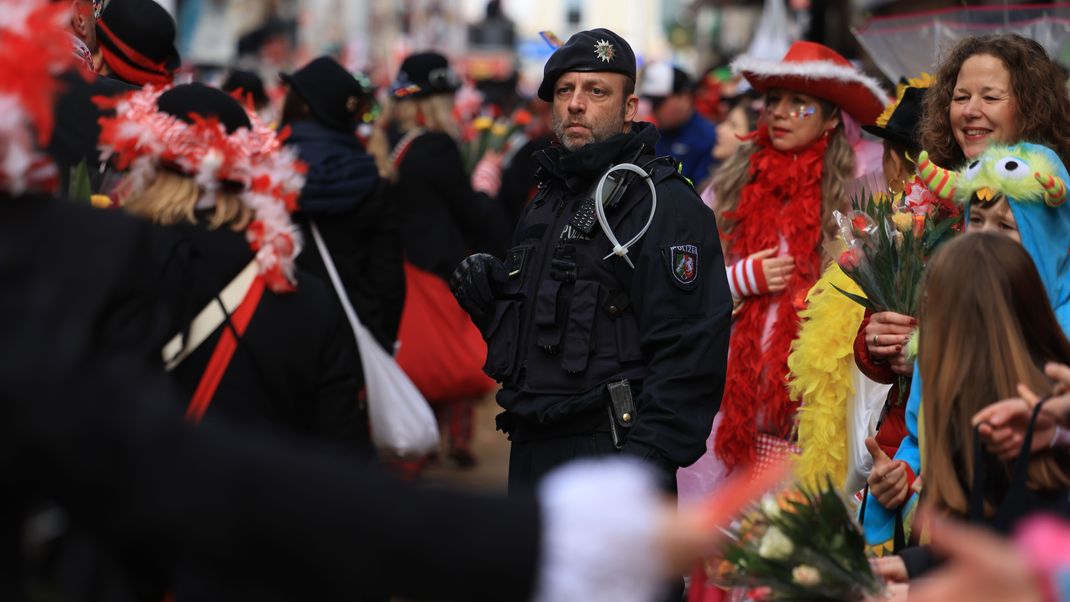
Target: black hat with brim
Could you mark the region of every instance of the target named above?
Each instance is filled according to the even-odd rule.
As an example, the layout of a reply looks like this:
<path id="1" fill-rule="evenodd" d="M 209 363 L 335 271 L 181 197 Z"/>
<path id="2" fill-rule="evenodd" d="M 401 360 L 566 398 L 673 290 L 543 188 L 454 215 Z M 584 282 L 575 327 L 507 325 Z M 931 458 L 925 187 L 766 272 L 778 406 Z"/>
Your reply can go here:
<path id="1" fill-rule="evenodd" d="M 345 132 L 352 131 L 360 114 L 361 100 L 366 94 L 365 90 L 353 75 L 334 59 L 327 56 L 320 56 L 292 74 L 280 74 L 280 78 L 303 100 L 307 103 L 315 118 L 332 129 Z"/>
<path id="2" fill-rule="evenodd" d="M 927 88 L 907 87 L 902 96 L 898 101 L 884 125 L 877 125 L 884 120 L 878 118 L 878 124 L 864 125 L 864 130 L 878 137 L 911 149 L 920 149 L 921 145 L 918 129 L 922 113 L 922 102 Z"/>
<path id="3" fill-rule="evenodd" d="M 564 74 L 570 72 L 611 72 L 623 74 L 634 81 L 636 77 L 636 62 L 633 50 L 625 40 L 612 31 L 602 28 L 578 32 L 552 54 L 544 66 L 544 77 L 538 91 L 538 98 L 552 103 L 554 88 L 558 79 Z"/>
<path id="4" fill-rule="evenodd" d="M 447 58 L 443 55 L 436 52 L 422 52 L 409 55 L 403 62 L 395 80 L 391 86 L 391 93 L 396 98 L 416 98 L 425 97 L 437 94 L 451 94 L 460 88 L 461 83 L 460 79 L 450 66 Z"/>
<path id="5" fill-rule="evenodd" d="M 124 81 L 137 85 L 166 85 L 172 82 L 174 72 L 181 64 L 180 56 L 175 47 L 176 30 L 175 21 L 167 11 L 153 0 L 111 0 L 95 24 L 101 53 L 112 74 Z"/>

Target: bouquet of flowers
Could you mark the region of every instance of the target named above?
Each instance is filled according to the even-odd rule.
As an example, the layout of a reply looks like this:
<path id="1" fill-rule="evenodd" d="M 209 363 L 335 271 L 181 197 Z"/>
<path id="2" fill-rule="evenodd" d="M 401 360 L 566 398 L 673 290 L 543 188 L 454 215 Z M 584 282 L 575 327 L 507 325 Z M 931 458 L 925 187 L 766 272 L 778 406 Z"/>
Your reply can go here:
<path id="1" fill-rule="evenodd" d="M 960 209 L 953 203 L 939 198 L 928 189 L 918 176 L 906 184 L 902 193 L 892 197 L 879 193 L 863 193 L 852 196 L 852 209 L 845 215 L 834 211 L 842 241 L 846 246 L 837 259 L 838 266 L 863 290 L 864 297 L 837 288 L 840 292 L 872 312 L 889 311 L 915 317 L 920 284 L 926 262 L 936 248 L 961 227 Z M 897 376 L 899 403 L 903 403 L 910 376 Z M 907 344 L 908 358 L 915 346 Z"/>
<path id="2" fill-rule="evenodd" d="M 749 587 L 749 598 L 756 600 L 861 601 L 865 596 L 881 594 L 883 583 L 872 571 L 864 550 L 864 535 L 842 498 L 829 479 L 823 491 L 812 491 L 800 485 L 775 495 L 768 493 L 754 509 L 746 514 L 732 531 L 733 541 L 725 550 L 717 577 L 724 585 Z"/>
<path id="3" fill-rule="evenodd" d="M 487 115 L 480 115 L 473 120 L 465 135 L 465 144 L 462 146 L 466 169 L 470 174 L 476 165 L 488 150 L 498 152 L 505 150 L 517 134 L 521 133 L 531 122 L 532 118 L 531 113 L 524 109 L 518 109 L 509 118 L 501 117 L 495 119 Z"/>
<path id="4" fill-rule="evenodd" d="M 942 201 L 928 190 L 918 177 L 898 195 L 890 198 L 882 193 L 857 195 L 851 199 L 852 209 L 846 214 L 834 212 L 841 238 L 847 247 L 838 255 L 837 264 L 863 291 L 865 297 L 838 290 L 873 312 L 890 311 L 909 316 L 916 315 L 918 290 L 926 261 L 938 245 L 954 231 L 960 222 L 958 209 L 953 203 Z"/>

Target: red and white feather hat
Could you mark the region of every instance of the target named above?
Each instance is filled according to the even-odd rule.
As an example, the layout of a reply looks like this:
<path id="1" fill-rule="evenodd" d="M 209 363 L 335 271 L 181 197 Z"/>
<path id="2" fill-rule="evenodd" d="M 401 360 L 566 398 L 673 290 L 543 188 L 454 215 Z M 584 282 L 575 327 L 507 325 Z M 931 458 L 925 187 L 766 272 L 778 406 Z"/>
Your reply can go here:
<path id="1" fill-rule="evenodd" d="M 282 144 L 289 131 L 278 133 L 265 124 L 248 108 L 240 105 L 251 126 L 228 129 L 217 116 L 205 117 L 191 112 L 186 120 L 159 108 L 160 97 L 176 87 L 150 87 L 113 99 L 97 99 L 103 108 L 114 108 L 114 116 L 100 118 L 102 160 L 111 160 L 116 168 L 128 172 L 116 192 L 119 201 L 137 195 L 155 179 L 158 169 L 169 169 L 193 177 L 201 189 L 200 208 L 214 205 L 216 192 L 225 184 L 241 186 L 241 199 L 253 212 L 253 220 L 246 229 L 246 237 L 256 256 L 260 272 L 271 291 L 282 292 L 294 290 L 296 284 L 294 260 L 301 247 L 300 234 L 290 219 L 304 182 L 305 165 L 298 158 L 295 150 Z M 198 84 L 178 86 L 193 94 L 222 93 Z"/>
<path id="2" fill-rule="evenodd" d="M 18 196 L 28 192 L 54 192 L 59 185 L 58 172 L 54 163 L 41 149 L 47 146 L 54 125 L 53 101 L 62 84 L 55 76 L 76 66 L 73 42 L 68 30 L 70 3 L 54 3 L 47 0 L 0 0 L 0 192 Z"/>
<path id="3" fill-rule="evenodd" d="M 743 56 L 736 59 L 732 64 L 733 71 L 742 74 L 757 91 L 764 92 L 771 88 L 782 88 L 810 95 L 833 103 L 861 123 L 873 123 L 891 99 L 878 82 L 854 68 L 849 61 L 833 50 L 821 44 L 805 41 L 796 41 L 789 49 L 782 60 L 776 61 Z"/>

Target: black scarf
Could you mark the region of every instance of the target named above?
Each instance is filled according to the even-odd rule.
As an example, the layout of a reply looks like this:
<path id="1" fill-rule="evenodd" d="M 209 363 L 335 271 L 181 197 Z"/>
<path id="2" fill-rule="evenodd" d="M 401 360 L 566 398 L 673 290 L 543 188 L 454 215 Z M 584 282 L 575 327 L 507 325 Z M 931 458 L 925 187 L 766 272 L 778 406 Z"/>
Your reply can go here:
<path id="1" fill-rule="evenodd" d="M 633 122 L 630 131 L 615 135 L 604 141 L 591 143 L 575 151 L 569 151 L 560 146 L 554 146 L 545 150 L 542 154 L 546 160 L 539 162 L 556 176 L 570 184 L 590 181 L 604 173 L 609 166 L 623 158 L 632 159 L 636 156 L 652 150 L 657 141 L 655 129 L 647 123 Z M 653 140 L 649 140 L 651 132 L 655 134 Z"/>

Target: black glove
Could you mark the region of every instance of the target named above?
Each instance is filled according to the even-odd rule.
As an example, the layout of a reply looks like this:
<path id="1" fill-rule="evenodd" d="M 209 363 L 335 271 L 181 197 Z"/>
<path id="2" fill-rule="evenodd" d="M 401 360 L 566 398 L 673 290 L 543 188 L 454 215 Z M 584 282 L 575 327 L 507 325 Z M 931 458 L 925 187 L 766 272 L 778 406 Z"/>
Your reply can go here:
<path id="1" fill-rule="evenodd" d="M 472 318 L 474 323 L 482 330 L 487 326 L 494 312 L 497 286 L 507 280 L 507 274 L 503 262 L 490 254 L 480 253 L 465 258 L 455 270 L 450 279 L 450 289 L 460 305 Z"/>

